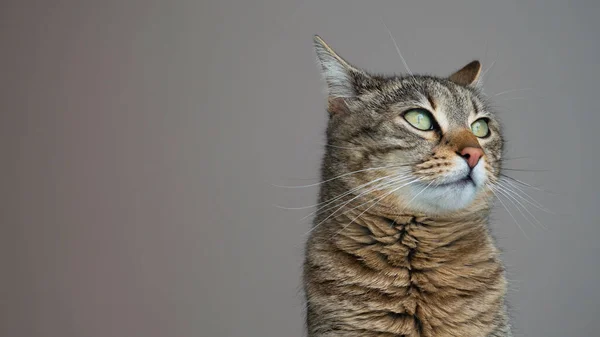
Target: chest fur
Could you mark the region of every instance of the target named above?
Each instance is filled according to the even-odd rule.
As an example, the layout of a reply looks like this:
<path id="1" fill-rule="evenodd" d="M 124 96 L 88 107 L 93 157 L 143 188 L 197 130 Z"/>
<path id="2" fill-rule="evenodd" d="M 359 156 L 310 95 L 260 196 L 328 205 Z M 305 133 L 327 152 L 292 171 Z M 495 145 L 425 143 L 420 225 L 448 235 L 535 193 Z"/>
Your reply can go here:
<path id="1" fill-rule="evenodd" d="M 410 217 L 395 222 L 389 219 L 364 217 L 359 223 L 342 224 L 343 231 L 334 226 L 316 233 L 309 242 L 305 273 L 305 283 L 309 307 L 309 329 L 346 332 L 359 331 L 409 336 L 484 336 L 495 328 L 500 319 L 505 287 L 502 267 L 497 258 L 497 253 L 482 223 L 472 222 L 450 223 L 433 223 Z"/>

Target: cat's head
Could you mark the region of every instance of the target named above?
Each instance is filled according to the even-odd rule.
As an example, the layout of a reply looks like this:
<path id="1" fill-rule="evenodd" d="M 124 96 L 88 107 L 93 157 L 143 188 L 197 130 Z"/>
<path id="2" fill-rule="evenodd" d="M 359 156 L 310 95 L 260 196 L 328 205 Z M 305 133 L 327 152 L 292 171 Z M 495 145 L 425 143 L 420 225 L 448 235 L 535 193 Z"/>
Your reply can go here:
<path id="1" fill-rule="evenodd" d="M 446 78 L 416 75 L 394 76 L 373 75 L 353 66 L 340 57 L 319 37 L 314 36 L 315 47 L 328 90 L 328 111 L 330 116 L 327 132 L 328 145 L 323 168 L 324 179 L 331 181 L 330 186 L 340 192 L 353 190 L 354 195 L 363 194 L 360 199 L 393 203 L 407 211 L 443 213 L 470 209 L 477 203 L 487 203 L 490 190 L 485 185 L 498 179 L 503 144 L 499 122 L 491 110 L 477 84 L 481 69 L 480 63 L 475 60 Z"/>

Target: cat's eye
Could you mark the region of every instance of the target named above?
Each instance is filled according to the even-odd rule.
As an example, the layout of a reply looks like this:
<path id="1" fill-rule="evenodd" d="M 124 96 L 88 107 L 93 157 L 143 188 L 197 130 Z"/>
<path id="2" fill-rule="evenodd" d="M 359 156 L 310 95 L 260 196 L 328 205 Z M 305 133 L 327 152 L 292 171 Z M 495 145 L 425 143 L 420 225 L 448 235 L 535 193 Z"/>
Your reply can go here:
<path id="1" fill-rule="evenodd" d="M 471 129 L 474 135 L 480 138 L 483 138 L 489 135 L 489 129 L 487 120 L 482 118 L 477 120 L 471 124 Z"/>
<path id="2" fill-rule="evenodd" d="M 414 109 L 407 111 L 404 115 L 405 120 L 409 123 L 414 127 L 420 130 L 432 130 L 434 126 L 434 121 L 433 117 L 427 110 L 421 109 Z"/>

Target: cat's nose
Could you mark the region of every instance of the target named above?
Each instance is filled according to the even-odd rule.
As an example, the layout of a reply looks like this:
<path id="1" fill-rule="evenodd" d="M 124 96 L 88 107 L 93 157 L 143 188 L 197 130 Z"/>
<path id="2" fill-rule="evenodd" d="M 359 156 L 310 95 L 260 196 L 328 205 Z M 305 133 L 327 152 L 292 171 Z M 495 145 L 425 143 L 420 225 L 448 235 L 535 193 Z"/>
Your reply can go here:
<path id="1" fill-rule="evenodd" d="M 467 163 L 471 169 L 475 167 L 483 155 L 483 151 L 481 148 L 471 147 L 466 147 L 461 150 L 460 154 L 467 162 Z"/>

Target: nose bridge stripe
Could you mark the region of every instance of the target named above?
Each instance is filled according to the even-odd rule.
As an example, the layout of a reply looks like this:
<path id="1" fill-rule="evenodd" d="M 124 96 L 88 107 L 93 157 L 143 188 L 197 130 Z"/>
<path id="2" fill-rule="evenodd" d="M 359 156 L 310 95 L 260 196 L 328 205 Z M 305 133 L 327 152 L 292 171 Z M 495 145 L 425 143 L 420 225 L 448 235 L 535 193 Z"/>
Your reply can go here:
<path id="1" fill-rule="evenodd" d="M 481 149 L 481 147 L 477 139 L 470 130 L 464 130 L 458 131 L 448 136 L 449 140 L 449 145 L 455 148 L 456 151 L 461 151 L 467 147 L 471 147 Z"/>

